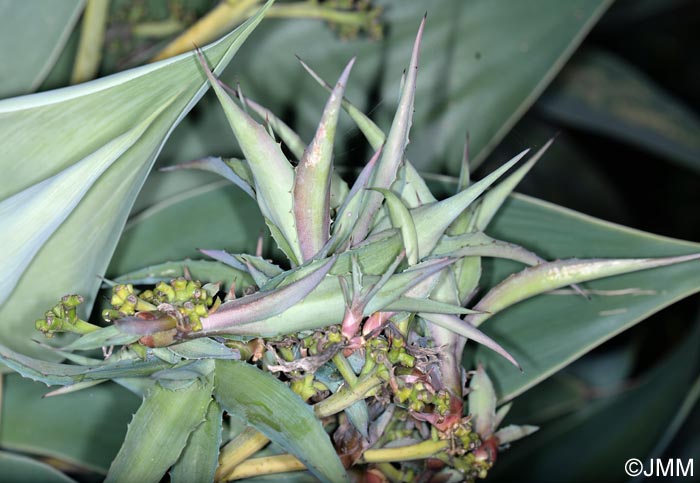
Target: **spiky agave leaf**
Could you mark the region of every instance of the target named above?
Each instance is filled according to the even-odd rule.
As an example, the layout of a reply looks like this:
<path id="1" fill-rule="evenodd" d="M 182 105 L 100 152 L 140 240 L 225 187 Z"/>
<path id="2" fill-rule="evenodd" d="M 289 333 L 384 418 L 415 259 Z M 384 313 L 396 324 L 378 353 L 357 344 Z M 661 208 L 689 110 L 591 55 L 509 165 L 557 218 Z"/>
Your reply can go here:
<path id="1" fill-rule="evenodd" d="M 215 248 L 200 251 L 219 262 L 199 262 L 191 267 L 213 283 L 204 284 L 192 279 L 186 262 L 168 263 L 131 274 L 132 281 L 157 284 L 143 291 L 125 282 L 113 286 L 112 308 L 105 310 L 106 328 L 95 328 L 59 304 L 38 323 L 47 333 L 82 330 L 87 333 L 61 351 L 72 364 L 57 364 L 34 360 L 0 347 L 0 360 L 26 376 L 75 391 L 112 378 L 146 398 L 134 420 L 145 428 L 130 428 L 125 445 L 110 471 L 109 479 L 140 478 L 155 481 L 173 464 L 173 480 L 193 478 L 192 468 L 207 478 L 225 479 L 231 470 L 272 440 L 293 455 L 267 456 L 265 461 L 296 469 L 306 467 L 321 481 L 346 481 L 347 477 L 326 431 L 333 426 L 333 438 L 346 464 L 400 462 L 401 470 L 423 469 L 415 460 L 443 461 L 466 480 L 484 475 L 494 462 L 499 445 L 532 433 L 532 426 L 498 428 L 509 407 L 497 409 L 494 387 L 481 364 L 470 381 L 468 416 L 463 412 L 466 395 L 461 351 L 470 339 L 495 351 L 517 366 L 514 357 L 476 327 L 495 313 L 519 301 L 551 289 L 611 275 L 700 259 L 699 255 L 661 259 L 601 260 L 566 260 L 549 263 L 523 247 L 490 238 L 482 232 L 518 182 L 546 151 L 548 143 L 519 167 L 525 151 L 479 181 L 470 179 L 466 147 L 458 193 L 439 202 L 404 155 L 410 131 L 423 20 L 401 90 L 399 106 L 388 136 L 343 97 L 352 60 L 331 92 L 313 141 L 305 148 L 299 136 L 268 110 L 234 90 L 242 105 L 233 100 L 202 59 L 202 66 L 219 99 L 246 159 L 240 160 L 204 159 L 182 166 L 218 172 L 255 198 L 275 240 L 288 258 L 288 265 L 273 263 L 257 255 L 231 254 Z M 376 151 L 350 189 L 332 168 L 333 137 L 341 107 L 348 111 Z M 471 301 L 479 283 L 482 257 L 506 258 L 531 266 L 498 284 L 474 306 Z M 156 436 L 173 434 L 175 442 L 155 465 L 128 463 L 138 451 L 156 454 Z M 233 426 L 240 416 L 249 427 L 233 434 L 222 453 L 220 469 L 214 469 L 223 426 L 222 409 L 229 412 Z M 115 345 L 123 348 L 102 362 L 74 352 Z M 280 137 L 300 163 L 295 170 L 273 137 Z M 155 422 L 154 409 L 171 402 L 171 407 Z M 269 130 L 251 118 L 246 107 L 268 124 Z M 318 418 L 335 418 L 325 429 Z M 181 277 L 167 281 L 174 266 Z M 221 295 L 218 282 L 229 282 Z M 415 444 L 397 445 L 404 438 Z M 182 431 L 172 427 L 183 420 Z M 188 457 L 198 462 L 188 467 Z"/>

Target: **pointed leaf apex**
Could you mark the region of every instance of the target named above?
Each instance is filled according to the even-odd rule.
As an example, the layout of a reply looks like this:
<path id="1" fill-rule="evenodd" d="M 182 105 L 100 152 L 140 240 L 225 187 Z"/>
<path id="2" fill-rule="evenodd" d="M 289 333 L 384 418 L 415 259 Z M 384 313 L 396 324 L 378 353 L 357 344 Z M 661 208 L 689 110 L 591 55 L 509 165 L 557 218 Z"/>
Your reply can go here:
<path id="1" fill-rule="evenodd" d="M 353 56 L 347 64 L 338 80 L 336 85 L 341 84 L 343 87 L 347 85 L 348 78 L 356 60 L 356 56 Z"/>

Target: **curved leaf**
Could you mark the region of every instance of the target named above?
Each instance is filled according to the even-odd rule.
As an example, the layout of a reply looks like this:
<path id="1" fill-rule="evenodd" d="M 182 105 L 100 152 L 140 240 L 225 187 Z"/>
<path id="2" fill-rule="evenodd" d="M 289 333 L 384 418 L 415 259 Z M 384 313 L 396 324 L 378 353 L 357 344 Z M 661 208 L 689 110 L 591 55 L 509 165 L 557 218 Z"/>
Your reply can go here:
<path id="1" fill-rule="evenodd" d="M 5 481 L 16 483 L 31 483 L 39 481 L 46 483 L 75 483 L 75 481 L 53 467 L 34 459 L 0 450 L 0 473 Z"/>
<path id="2" fill-rule="evenodd" d="M 414 221 L 407 207 L 397 195 L 390 190 L 381 188 L 369 188 L 372 190 L 380 192 L 384 197 L 387 205 L 392 226 L 399 229 L 401 233 L 406 254 L 409 265 L 415 265 L 418 261 L 418 238 Z"/>
<path id="3" fill-rule="evenodd" d="M 314 257 L 326 243 L 330 235 L 330 197 L 333 149 L 337 124 L 340 113 L 340 106 L 348 79 L 355 60 L 353 57 L 344 69 L 326 105 L 314 138 L 305 150 L 295 172 L 293 195 L 293 208 L 299 242 L 304 260 Z"/>
<path id="4" fill-rule="evenodd" d="M 520 303 L 494 316 L 480 328 L 496 340 L 522 364 L 524 373 L 520 373 L 488 352 L 477 348 L 476 358 L 484 362 L 497 388 L 500 401 L 510 400 L 615 335 L 674 302 L 700 290 L 699 262 L 695 261 L 586 283 L 584 289 L 596 290 L 589 301 L 575 295 L 542 295 Z M 548 258 L 564 258 L 576 255 L 586 257 L 656 257 L 682 255 L 699 251 L 699 245 L 646 233 L 606 222 L 537 200 L 519 195 L 509 199 L 489 230 L 494 236 L 512 241 L 537 251 Z M 515 267 L 504 262 L 489 264 L 485 283 L 501 280 Z"/>
<path id="5" fill-rule="evenodd" d="M 25 241 L 24 258 L 20 264 L 11 250 L 0 253 L 0 267 L 9 282 L 0 289 L 0 320 L 0 339 L 25 352 L 37 351 L 28 341 L 28 335 L 34 328 L 26 321 L 36 319 L 46 307 L 65 293 L 83 293 L 86 299 L 85 312 L 91 307 L 103 273 L 133 201 L 155 158 L 172 129 L 206 90 L 205 79 L 192 55 L 182 56 L 128 71 L 81 85 L 34 95 L 0 101 L 0 167 L 11 174 L 11 182 L 0 186 L 1 212 L 0 233 L 12 229 L 14 238 Z M 263 17 L 260 13 L 238 29 L 205 49 L 218 72 L 228 63 L 241 44 Z M 60 200 L 69 194 L 69 199 L 44 226 L 37 226 L 29 219 L 31 206 L 50 206 L 47 200 L 55 198 L 58 210 Z M 65 184 L 80 171 L 86 174 L 83 182 Z M 39 198 L 33 205 L 21 202 L 37 192 Z"/>
<path id="6" fill-rule="evenodd" d="M 520 368 L 520 366 L 514 358 L 494 340 L 487 336 L 467 320 L 463 320 L 456 316 L 448 314 L 430 313 L 420 313 L 419 315 L 426 320 L 476 342 L 494 351 L 503 357 L 516 367 Z"/>
<path id="7" fill-rule="evenodd" d="M 697 115 L 635 68 L 609 52 L 594 50 L 585 50 L 575 56 L 536 106 L 551 118 L 578 127 L 621 139 L 673 160 L 696 171 L 700 171 L 700 119 Z"/>
<path id="8" fill-rule="evenodd" d="M 224 409 L 243 419 L 271 440 L 303 461 L 307 468 L 323 482 L 347 482 L 347 476 L 328 435 L 310 407 L 286 385 L 271 375 L 248 364 L 234 361 L 216 361 L 216 383 L 214 393 L 216 398 Z"/>
<path id="9" fill-rule="evenodd" d="M 290 210 L 293 205 L 294 170 L 274 138 L 227 94 L 220 82 L 202 59 L 209 81 L 220 102 L 232 131 L 239 143 L 253 175 L 257 201 L 262 213 L 270 222 L 273 233 L 279 245 L 285 250 L 289 259 L 299 263 L 303 260 L 297 236 L 294 217 Z M 272 169 L 275 173 L 274 178 L 267 173 Z"/>
<path id="10" fill-rule="evenodd" d="M 495 287 L 481 299 L 474 309 L 483 313 L 468 316 L 469 321 L 473 324 L 478 326 L 494 314 L 514 304 L 531 297 L 576 283 L 581 283 L 602 278 L 693 261 L 700 259 L 699 253 L 684 256 L 660 258 L 626 259 L 574 259 L 544 263 L 512 275 Z"/>
<path id="11" fill-rule="evenodd" d="M 273 317 L 296 305 L 319 285 L 329 271 L 336 259 L 331 258 L 313 272 L 298 280 L 283 287 L 267 292 L 257 292 L 242 298 L 229 301 L 220 306 L 217 311 L 209 315 L 201 320 L 203 332 L 212 332 L 216 331 L 223 332 L 230 326 L 246 324 Z"/>

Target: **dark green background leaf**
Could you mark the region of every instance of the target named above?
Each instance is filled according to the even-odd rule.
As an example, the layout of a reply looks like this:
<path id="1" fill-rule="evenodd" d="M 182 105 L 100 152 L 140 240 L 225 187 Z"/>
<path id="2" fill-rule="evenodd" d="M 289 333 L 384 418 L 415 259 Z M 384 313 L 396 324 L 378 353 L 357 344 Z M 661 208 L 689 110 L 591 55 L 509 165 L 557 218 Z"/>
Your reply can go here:
<path id="1" fill-rule="evenodd" d="M 34 0 L 28 1 L 0 0 L 0 44 L 3 48 L 0 52 L 0 98 L 10 97 L 29 93 L 37 89 L 52 68 L 58 57 L 82 11 L 86 0 Z"/>
<path id="2" fill-rule="evenodd" d="M 603 290 L 640 289 L 642 294 L 619 296 L 593 295 L 590 301 L 576 295 L 543 295 L 516 305 L 493 317 L 480 328 L 497 341 L 523 365 L 523 374 L 486 351 L 478 349 L 475 357 L 486 364 L 494 381 L 501 400 L 511 399 L 610 338 L 664 307 L 700 290 L 700 262 L 691 262 L 583 284 L 585 289 Z M 657 257 L 699 252 L 700 245 L 661 237 L 611 224 L 526 197 L 518 196 L 509 200 L 488 231 L 493 236 L 520 244 L 549 259 L 576 257 L 582 258 Z M 487 270 L 485 285 L 501 279 L 516 266 L 499 262 Z"/>
<path id="3" fill-rule="evenodd" d="M 27 457 L 3 451 L 0 451 L 0 474 L 2 477 L 2 481 L 16 483 L 33 483 L 37 482 L 48 483 L 75 483 L 75 481 L 54 468 L 48 465 Z"/>
<path id="4" fill-rule="evenodd" d="M 140 399 L 114 383 L 105 383 L 74 393 L 47 398 L 42 397 L 49 391 L 45 385 L 21 378 L 18 374 L 4 375 L 2 398 L 2 412 L 0 416 L 0 447 L 45 456 L 53 457 L 104 473 L 119 449 L 126 433 L 127 426 L 132 414 L 140 404 Z"/>
<path id="5" fill-rule="evenodd" d="M 617 138 L 636 145 L 695 170 L 700 170 L 700 118 L 687 106 L 657 85 L 643 73 L 617 56 L 604 51 L 589 49 L 576 54 L 566 68 L 536 105 L 549 118 L 570 125 Z"/>
<path id="6" fill-rule="evenodd" d="M 323 481 L 334 482 L 347 481 L 344 469 L 329 437 L 310 406 L 305 403 L 283 383 L 271 375 L 243 362 L 221 360 L 216 362 L 216 379 L 215 396 L 223 408 L 242 419 L 305 463 L 309 470 Z"/>
<path id="7" fill-rule="evenodd" d="M 499 462 L 492 473 L 495 482 L 523 481 L 584 483 L 594 481 L 617 482 L 629 481 L 624 472 L 624 463 L 629 458 L 637 458 L 647 464 L 653 448 L 680 407 L 691 383 L 698 373 L 700 358 L 697 348 L 700 343 L 700 327 L 696 323 L 683 342 L 671 352 L 667 358 L 639 379 L 628 381 L 611 394 L 591 397 L 579 410 L 546 425 L 538 432 L 499 457 Z M 678 453 L 670 457 L 680 457 Z"/>

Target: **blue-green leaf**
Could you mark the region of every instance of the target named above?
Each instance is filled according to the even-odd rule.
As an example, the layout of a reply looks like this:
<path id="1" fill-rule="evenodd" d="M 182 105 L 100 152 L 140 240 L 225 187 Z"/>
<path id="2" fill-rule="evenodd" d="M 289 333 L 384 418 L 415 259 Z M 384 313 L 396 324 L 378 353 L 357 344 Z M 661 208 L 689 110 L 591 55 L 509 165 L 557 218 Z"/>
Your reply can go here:
<path id="1" fill-rule="evenodd" d="M 222 440 L 222 410 L 217 401 L 212 399 L 209 405 L 204 422 L 192 432 L 185 448 L 170 473 L 171 483 L 209 483 L 214 480 L 214 476 L 218 465 L 219 448 Z"/>
<path id="2" fill-rule="evenodd" d="M 80 85 L 33 95 L 0 101 L 0 169 L 12 173 L 11 181 L 0 185 L 0 236 L 11 244 L 0 256 L 4 282 L 0 284 L 0 340 L 26 352 L 38 352 L 27 337 L 34 328 L 26 321 L 35 319 L 65 293 L 80 293 L 86 297 L 85 312 L 91 308 L 103 274 L 135 197 L 163 144 L 174 126 L 204 93 L 207 87 L 201 70 L 191 54 L 181 56 Z M 263 16 L 259 15 L 205 50 L 216 71 L 221 71 Z"/>
<path id="3" fill-rule="evenodd" d="M 233 361 L 216 361 L 216 383 L 214 392 L 215 396 L 223 408 L 248 422 L 252 426 L 301 460 L 314 475 L 324 482 L 348 482 L 347 476 L 331 442 L 321 423 L 316 417 L 311 407 L 307 405 L 281 381 L 249 364 Z"/>
<path id="4" fill-rule="evenodd" d="M 202 382 L 197 381 L 183 389 L 175 391 L 156 385 L 148 392 L 142 404 L 129 425 L 124 443 L 111 465 L 105 483 L 130 482 L 155 483 L 159 482 L 168 469 L 177 461 L 185 446 L 191 433 L 204 422 L 211 402 L 212 381 Z"/>

